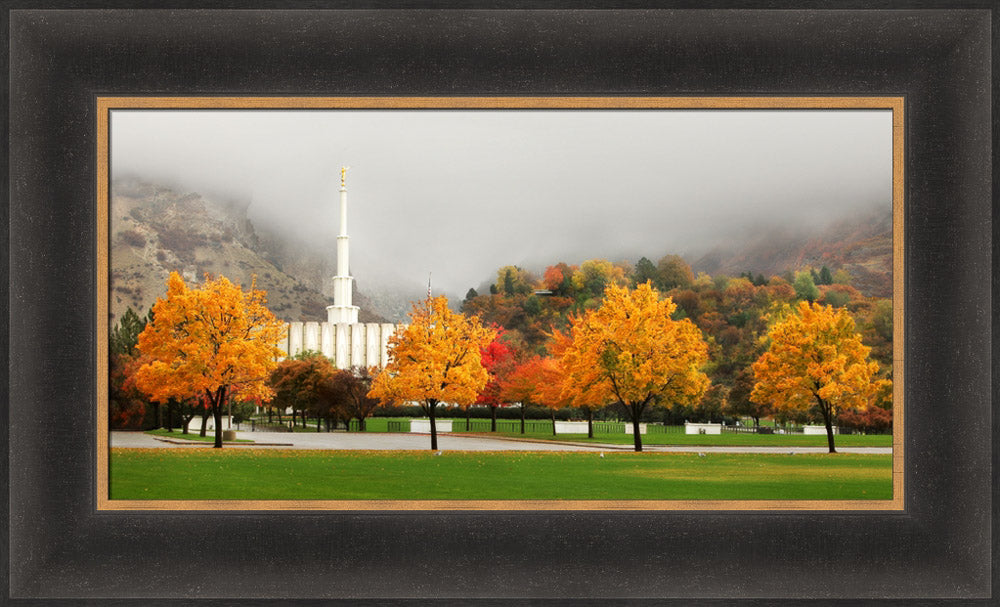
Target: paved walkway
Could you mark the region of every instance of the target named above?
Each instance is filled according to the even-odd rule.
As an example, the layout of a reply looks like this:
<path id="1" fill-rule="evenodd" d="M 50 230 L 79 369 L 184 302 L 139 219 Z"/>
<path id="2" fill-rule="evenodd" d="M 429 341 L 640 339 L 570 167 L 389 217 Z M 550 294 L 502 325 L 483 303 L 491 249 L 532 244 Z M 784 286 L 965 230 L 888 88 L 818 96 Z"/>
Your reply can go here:
<path id="1" fill-rule="evenodd" d="M 430 446 L 429 434 L 405 433 L 349 433 L 343 432 L 299 433 L 237 432 L 237 439 L 253 439 L 254 443 L 229 443 L 226 448 L 302 449 L 325 450 L 427 450 Z M 437 436 L 440 450 L 456 451 L 633 451 L 632 444 L 569 443 L 513 438 L 493 438 L 442 433 Z M 827 447 L 753 447 L 729 446 L 644 445 L 644 450 L 652 452 L 793 454 L 826 453 Z M 184 444 L 164 441 L 142 432 L 112 431 L 111 447 L 154 448 L 187 448 L 210 447 L 212 443 Z M 888 447 L 837 447 L 840 453 L 878 454 L 891 454 L 892 449 Z M 183 436 L 178 432 L 176 438 Z"/>

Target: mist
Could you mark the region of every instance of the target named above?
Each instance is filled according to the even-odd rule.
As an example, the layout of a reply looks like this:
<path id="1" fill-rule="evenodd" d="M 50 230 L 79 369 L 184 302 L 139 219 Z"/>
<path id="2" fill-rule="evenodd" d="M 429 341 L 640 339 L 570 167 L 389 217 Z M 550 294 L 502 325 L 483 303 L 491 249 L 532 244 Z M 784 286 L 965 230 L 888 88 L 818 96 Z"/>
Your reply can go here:
<path id="1" fill-rule="evenodd" d="M 245 202 L 254 225 L 316 247 L 317 254 L 335 260 L 340 166 L 347 165 L 351 270 L 360 286 L 425 287 L 430 273 L 435 291 L 459 296 L 491 279 L 499 267 L 512 264 L 535 270 L 559 261 L 657 259 L 670 252 L 690 257 L 768 228 L 797 232 L 818 229 L 847 216 L 891 207 L 891 112 L 887 110 L 630 110 L 374 111 L 114 110 L 111 122 L 112 177 L 132 176 L 202 194 Z"/>

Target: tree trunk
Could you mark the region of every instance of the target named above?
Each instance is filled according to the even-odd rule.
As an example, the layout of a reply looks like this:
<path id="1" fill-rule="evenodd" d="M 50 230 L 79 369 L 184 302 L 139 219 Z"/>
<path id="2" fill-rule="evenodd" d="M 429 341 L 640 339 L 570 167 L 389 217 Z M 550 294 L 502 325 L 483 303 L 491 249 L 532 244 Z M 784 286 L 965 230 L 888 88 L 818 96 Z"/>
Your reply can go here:
<path id="1" fill-rule="evenodd" d="M 634 441 L 634 449 L 637 453 L 643 451 L 639 422 L 643 406 L 638 403 L 628 405 L 632 418 Z"/>
<path id="2" fill-rule="evenodd" d="M 553 436 L 557 436 L 556 430 L 555 421 L 555 409 L 551 409 L 550 412 L 551 412 L 551 416 L 553 432 Z"/>
<path id="3" fill-rule="evenodd" d="M 491 432 L 495 433 L 497 430 L 497 420 L 496 416 L 497 412 L 497 405 L 490 405 L 491 413 Z"/>
<path id="4" fill-rule="evenodd" d="M 213 448 L 222 448 L 223 444 L 222 439 L 223 428 L 222 427 L 222 420 L 223 406 L 226 399 L 226 387 L 224 386 L 218 390 L 212 403 L 212 411 L 214 416 L 215 426 L 215 439 Z"/>
<path id="5" fill-rule="evenodd" d="M 359 417 L 359 431 L 363 432 L 366 431 L 366 418 L 362 416 L 363 417 Z"/>
<path id="6" fill-rule="evenodd" d="M 828 441 L 829 453 L 836 453 L 833 430 L 832 427 L 832 413 L 828 405 L 822 400 L 822 399 L 816 398 L 819 401 L 820 409 L 823 415 L 827 433 Z"/>
<path id="7" fill-rule="evenodd" d="M 167 430 L 172 433 L 173 423 L 172 415 L 173 407 L 172 403 L 169 400 L 166 407 L 167 419 Z"/>
<path id="8" fill-rule="evenodd" d="M 467 406 L 465 411 L 466 413 L 466 432 L 469 432 L 471 427 L 471 405 Z"/>
<path id="9" fill-rule="evenodd" d="M 438 450 L 435 416 L 435 408 L 437 404 L 436 400 L 431 399 L 427 401 L 431 433 L 431 450 Z"/>
<path id="10" fill-rule="evenodd" d="M 200 429 L 199 436 L 202 437 L 206 437 L 207 427 L 207 421 L 209 417 L 211 404 L 209 406 L 203 409 L 201 431 Z"/>
<path id="11" fill-rule="evenodd" d="M 594 438 L 593 423 L 593 412 L 590 407 L 586 407 L 588 426 L 588 438 Z"/>
<path id="12" fill-rule="evenodd" d="M 520 432 L 522 435 L 525 434 L 525 406 L 523 402 L 521 404 L 521 409 L 520 413 L 521 413 L 520 421 L 521 423 Z"/>
<path id="13" fill-rule="evenodd" d="M 273 412 L 274 408 L 272 406 L 268 406 L 267 410 L 268 416 L 268 424 L 272 423 L 273 419 Z"/>
<path id="14" fill-rule="evenodd" d="M 319 432 L 321 432 L 321 417 L 318 416 L 317 419 L 316 431 Z"/>

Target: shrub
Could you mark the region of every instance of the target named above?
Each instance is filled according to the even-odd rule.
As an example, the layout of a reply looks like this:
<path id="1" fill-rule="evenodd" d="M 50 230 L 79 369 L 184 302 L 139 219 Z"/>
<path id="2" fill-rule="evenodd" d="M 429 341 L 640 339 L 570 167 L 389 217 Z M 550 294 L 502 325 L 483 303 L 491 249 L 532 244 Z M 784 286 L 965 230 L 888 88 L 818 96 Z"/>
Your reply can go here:
<path id="1" fill-rule="evenodd" d="M 146 239 L 141 233 L 133 229 L 127 230 L 120 233 L 120 240 L 124 243 L 130 246 L 140 248 L 146 246 Z"/>

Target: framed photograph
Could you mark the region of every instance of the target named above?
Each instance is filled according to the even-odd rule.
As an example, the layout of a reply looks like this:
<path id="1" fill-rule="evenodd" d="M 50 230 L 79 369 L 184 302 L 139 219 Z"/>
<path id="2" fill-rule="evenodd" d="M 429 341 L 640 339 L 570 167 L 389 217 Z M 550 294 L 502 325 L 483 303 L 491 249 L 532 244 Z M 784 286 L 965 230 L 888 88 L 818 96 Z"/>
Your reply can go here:
<path id="1" fill-rule="evenodd" d="M 222 599 L 242 601 L 593 600 L 605 604 L 669 600 L 986 599 L 992 595 L 995 437 L 991 419 L 990 286 L 976 270 L 992 268 L 990 11 L 634 10 L 11 11 L 10 245 L 9 597 L 12 601 Z M 198 384 L 216 415 L 194 415 L 183 408 L 188 388 L 167 389 L 163 374 L 134 381 L 164 397 L 153 412 L 107 397 L 119 388 L 114 359 L 129 309 L 150 328 L 171 318 L 167 307 L 146 317 L 171 271 L 171 293 L 229 274 L 268 293 L 280 349 L 266 366 L 316 355 L 339 369 L 370 367 L 375 378 L 404 375 L 393 353 L 436 296 L 506 332 L 505 345 L 545 359 L 550 336 L 565 334 L 561 371 L 611 366 L 605 352 L 587 366 L 583 323 L 611 306 L 587 295 L 589 271 L 626 296 L 648 287 L 670 295 L 669 331 L 697 328 L 700 375 L 686 375 L 687 419 L 625 407 L 617 416 L 594 419 L 584 389 L 537 427 L 572 438 L 534 436 L 501 415 L 499 432 L 474 432 L 472 413 L 429 396 L 430 437 L 410 415 L 381 421 L 389 432 L 356 433 L 358 440 L 399 441 L 387 451 L 359 451 L 393 483 L 350 481 L 332 472 L 343 461 L 308 462 L 312 484 L 276 458 L 284 444 L 342 448 L 337 416 L 258 398 L 243 377 L 223 396 Z M 798 402 L 767 387 L 766 353 L 785 322 L 820 311 L 849 317 L 871 371 L 864 397 L 891 419 L 891 434 L 860 433 L 864 408 L 820 429 L 818 448 L 791 406 L 763 412 L 767 432 L 736 402 Z M 220 453 L 218 477 L 237 479 L 247 453 L 258 453 L 256 480 L 203 485 L 161 454 L 195 460 L 213 449 L 189 445 L 186 437 L 118 430 L 164 416 L 235 433 Z M 755 396 L 744 395 L 720 357 L 756 362 Z M 268 410 L 296 432 L 262 435 L 235 424 L 272 425 Z M 500 467 L 484 460 L 500 438 L 518 448 Z M 780 456 L 785 475 L 814 474 L 794 488 L 767 467 Z M 722 446 L 760 452 L 736 456 L 697 435 L 718 430 Z M 448 485 L 472 465 L 481 467 L 478 484 Z M 537 379 L 525 402 L 542 407 L 549 400 Z M 395 407 L 421 401 L 387 383 Z M 757 302 L 758 318 L 733 303 L 743 294 Z M 526 321 L 499 323 L 511 301 Z M 619 480 L 591 493 L 591 473 Z M 571 443 L 572 453 L 542 456 L 535 451 Z M 690 276 L 673 283 L 664 273 L 679 266 Z M 638 469 L 636 462 L 669 462 L 669 469 Z M 481 346 L 501 339 L 483 324 Z M 818 473 L 810 461 L 837 461 Z M 146 336 L 137 351 L 154 352 Z"/>
<path id="2" fill-rule="evenodd" d="M 97 341 L 114 345 L 98 387 L 98 509 L 472 509 L 507 510 L 740 509 L 903 510 L 903 356 L 903 282 L 904 103 L 902 98 L 563 97 L 559 98 L 128 98 L 98 97 L 98 188 L 99 270 L 98 317 L 110 319 Z M 170 424 L 148 395 L 179 380 L 192 343 L 229 340 L 192 331 L 180 353 L 166 353 L 167 375 L 154 374 L 149 340 L 160 325 L 149 311 L 168 316 L 165 276 L 171 272 L 253 283 L 282 318 L 277 337 L 285 362 L 268 361 L 276 379 L 260 378 L 272 398 L 245 404 L 233 396 L 217 433 L 231 429 L 239 456 L 199 452 L 207 464 L 235 467 L 211 478 L 228 477 L 233 490 L 194 491 L 193 431 L 212 423 L 183 388 L 164 399 L 180 419 Z M 406 314 L 422 298 L 420 280 L 437 268 L 436 291 L 466 315 L 503 333 L 494 339 L 507 365 L 495 364 L 473 402 L 422 410 L 442 420 L 365 418 L 390 412 L 372 405 L 345 424 L 366 422 L 368 433 L 352 438 L 330 431 L 345 404 L 323 397 L 322 383 L 295 358 L 387 377 L 403 367 L 390 334 L 409 335 Z M 670 301 L 676 318 L 661 328 L 654 313 L 640 330 L 662 332 L 653 350 L 672 348 L 671 327 L 689 328 L 705 352 L 689 381 L 702 381 L 693 398 L 668 386 L 686 380 L 665 356 L 634 399 L 653 402 L 634 411 L 613 384 L 642 376 L 642 366 L 608 368 L 608 379 L 576 379 L 553 339 L 612 308 L 605 288 L 638 289 L 645 282 Z M 794 355 L 851 359 L 831 375 L 808 375 L 808 385 L 846 396 L 826 398 L 840 415 L 827 431 L 812 392 L 800 405 L 798 389 L 758 397 L 768 385 L 762 366 L 757 388 L 748 377 L 755 358 L 763 357 L 769 332 L 786 317 L 799 318 L 799 304 L 852 326 L 842 335 L 804 326 L 797 330 L 817 344 L 834 339 L 836 352 Z M 367 477 L 355 491 L 346 477 L 288 474 L 288 448 L 329 468 L 350 470 L 368 450 L 385 478 Z M 536 418 L 525 428 L 495 419 L 497 409 L 551 408 L 551 430 Z M 349 153 L 356 156 L 352 189 L 363 205 L 348 207 L 347 168 L 332 171 L 322 157 Z M 123 347 L 129 314 L 142 318 L 138 347 Z M 621 456 L 633 448 L 664 451 L 658 465 Z M 566 396 L 586 381 L 598 395 L 583 405 Z M 307 302 L 325 289 L 331 293 L 311 322 Z M 253 431 L 274 426 L 291 413 L 292 435 Z M 427 460 L 427 440 L 398 434 L 430 432 L 435 460 Z M 330 279 L 301 272 L 325 261 Z M 617 347 L 642 351 L 650 345 L 624 338 Z M 424 400 L 417 392 L 386 404 L 400 406 Z M 494 418 L 488 427 L 470 420 L 475 409 Z M 561 385 L 551 400 L 539 390 L 550 381 Z M 827 451 L 845 454 L 834 467 L 822 455 Z M 554 373 L 533 376 L 535 365 L 547 363 Z M 549 474 L 534 490 L 517 485 Z M 853 406 L 862 422 L 849 428 Z M 388 175 L 380 188 L 371 173 Z M 274 479 L 265 472 L 275 457 Z"/>

